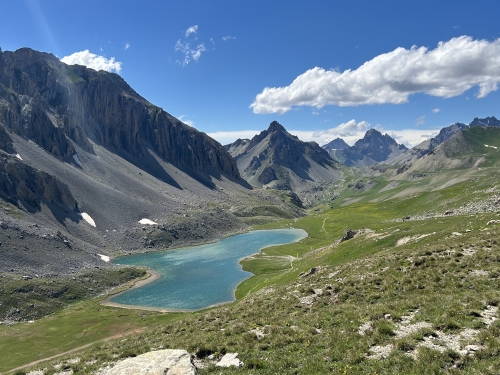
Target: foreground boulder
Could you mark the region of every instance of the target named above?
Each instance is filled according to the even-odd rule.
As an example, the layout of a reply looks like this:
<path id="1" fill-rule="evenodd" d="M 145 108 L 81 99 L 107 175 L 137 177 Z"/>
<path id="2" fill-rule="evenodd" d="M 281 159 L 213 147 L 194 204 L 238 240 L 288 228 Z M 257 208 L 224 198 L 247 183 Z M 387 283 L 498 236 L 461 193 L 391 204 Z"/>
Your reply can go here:
<path id="1" fill-rule="evenodd" d="M 197 375 L 195 365 L 192 363 L 190 354 L 183 350 L 165 349 L 167 350 L 161 350 L 149 352 L 135 357 L 126 359 L 118 362 L 111 369 L 105 369 L 98 374 L 103 375 Z"/>
<path id="2" fill-rule="evenodd" d="M 220 361 L 216 363 L 217 368 L 218 367 L 233 367 L 231 366 L 239 367 L 243 365 L 243 364 L 238 358 L 238 353 L 228 353 L 224 355 Z"/>

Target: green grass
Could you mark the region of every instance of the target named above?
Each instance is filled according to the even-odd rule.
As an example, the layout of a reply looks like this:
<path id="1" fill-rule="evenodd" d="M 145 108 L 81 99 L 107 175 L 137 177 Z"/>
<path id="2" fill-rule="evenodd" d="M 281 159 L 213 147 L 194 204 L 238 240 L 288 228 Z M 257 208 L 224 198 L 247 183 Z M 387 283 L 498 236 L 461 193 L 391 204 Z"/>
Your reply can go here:
<path id="1" fill-rule="evenodd" d="M 42 317 L 53 313 L 73 303 L 96 296 L 109 289 L 146 275 L 146 270 L 132 267 L 125 267 L 100 270 L 93 269 L 84 271 L 71 277 L 35 278 L 28 280 L 23 280 L 19 275 L 3 275 L 2 282 L 0 286 L 0 316 L 13 321 L 38 319 Z"/>
<path id="2" fill-rule="evenodd" d="M 223 373 L 260 373 L 264 374 L 287 373 L 349 373 L 424 374 L 445 373 L 456 374 L 495 373 L 498 363 L 500 324 L 496 323 L 487 328 L 478 318 L 477 311 L 481 311 L 489 304 L 498 304 L 500 281 L 495 274 L 500 257 L 500 248 L 495 239 L 500 233 L 499 227 L 489 229 L 490 238 L 486 238 L 485 232 L 473 231 L 460 237 L 435 239 L 431 242 L 382 249 L 374 255 L 362 257 L 339 266 L 331 266 L 320 263 L 322 267 L 318 273 L 307 277 L 294 277 L 292 281 L 281 286 L 275 285 L 249 295 L 234 304 L 186 316 L 174 323 L 162 323 L 124 341 L 106 343 L 83 353 L 82 361 L 96 360 L 104 362 L 128 355 L 136 355 L 161 346 L 168 348 L 183 348 L 193 353 L 202 351 L 212 353 L 237 352 L 246 365 L 240 369 L 217 369 Z M 455 334 L 464 329 L 479 329 L 480 333 L 474 342 L 485 347 L 476 357 L 464 357 L 451 350 L 442 353 L 421 347 L 416 360 L 407 357 L 407 352 L 413 350 L 428 336 L 440 330 L 448 334 Z M 427 321 L 431 326 L 399 340 L 395 335 L 396 327 L 402 316 L 418 309 L 415 321 Z M 394 349 L 387 359 L 371 360 L 366 356 L 371 346 L 393 344 Z M 316 297 L 311 306 L 301 304 L 299 298 L 311 295 L 313 289 L 323 289 L 323 294 Z M 474 256 L 457 256 L 447 250 L 460 251 L 471 246 L 478 250 Z M 373 329 L 363 337 L 357 333 L 360 326 L 367 321 L 373 322 Z M 481 268 L 489 273 L 486 277 L 469 277 L 469 270 Z M 250 331 L 258 326 L 267 336 L 259 340 Z M 356 248 L 356 242 L 369 241 L 361 236 L 343 244 Z M 84 373 L 95 371 L 99 366 L 95 364 L 80 371 Z M 490 217 L 478 216 L 479 223 L 483 223 Z M 198 371 L 202 374 L 211 372 L 213 368 Z M 391 314 L 391 320 L 384 319 L 385 314 Z"/>
<path id="3" fill-rule="evenodd" d="M 281 373 L 446 374 L 495 374 L 500 364 L 500 325 L 498 321 L 488 327 L 481 321 L 480 314 L 487 306 L 500 304 L 500 226 L 485 224 L 500 217 L 496 212 L 471 215 L 441 216 L 447 210 L 455 210 L 471 201 L 490 197 L 499 180 L 495 169 L 479 172 L 466 181 L 438 190 L 432 176 L 414 183 L 424 190 L 411 194 L 401 194 L 413 184 L 402 180 L 399 187 L 382 193 L 378 191 L 387 183 L 375 176 L 376 187 L 368 191 L 346 191 L 329 206 L 317 206 L 304 218 L 275 221 L 255 227 L 261 229 L 296 227 L 305 229 L 310 236 L 297 243 L 267 248 L 259 255 L 243 261 L 242 266 L 256 275 L 239 285 L 235 303 L 195 313 L 183 314 L 147 313 L 103 307 L 95 300 L 81 302 L 34 323 L 0 328 L 0 350 L 8 356 L 10 362 L 0 364 L 0 371 L 118 334 L 144 328 L 144 332 L 97 344 L 78 353 L 81 363 L 70 365 L 76 374 L 94 373 L 102 364 L 146 352 L 155 348 L 182 348 L 194 353 L 213 353 L 217 356 L 225 352 L 237 352 L 245 365 L 242 369 L 217 369 L 212 365 L 198 372 L 277 374 Z M 441 352 L 420 346 L 426 339 L 439 333 L 451 335 L 459 333 L 466 329 L 476 329 L 480 333 L 470 343 L 483 347 L 474 357 L 463 356 L 451 349 Z M 416 312 L 414 322 L 427 322 L 430 326 L 399 339 L 395 334 L 403 316 Z M 369 360 L 370 348 L 392 344 L 394 349 L 386 359 Z M 347 228 L 358 230 L 365 228 L 365 233 L 345 242 L 337 243 Z M 363 336 L 358 333 L 359 326 L 370 321 L 373 328 Z M 250 330 L 260 328 L 266 335 L 260 341 Z M 49 374 L 55 371 L 51 366 L 64 360 L 58 359 L 46 364 Z M 419 220 L 401 221 L 405 216 L 418 216 Z M 313 267 L 318 271 L 310 276 L 302 276 Z M 416 360 L 407 354 L 418 349 Z M 361 201 L 345 205 L 353 197 Z M 474 276 L 476 270 L 481 270 L 485 275 Z M 301 302 L 312 298 L 312 306 Z M 38 351 L 30 352 L 27 342 Z M 353 171 L 352 180 L 360 179 Z M 466 252 L 472 248 L 475 252 L 470 255 Z"/>
<path id="4" fill-rule="evenodd" d="M 23 323 L 10 326 L 0 326 L 0 350 L 2 354 L 2 361 L 0 361 L 0 373 L 30 362 L 49 357 L 75 348 L 94 343 L 113 336 L 125 336 L 136 330 L 142 330 L 146 327 L 176 319 L 176 314 L 165 314 L 135 310 L 116 309 L 99 305 L 99 299 L 72 304 L 65 309 L 45 318 L 38 320 L 33 323 Z"/>

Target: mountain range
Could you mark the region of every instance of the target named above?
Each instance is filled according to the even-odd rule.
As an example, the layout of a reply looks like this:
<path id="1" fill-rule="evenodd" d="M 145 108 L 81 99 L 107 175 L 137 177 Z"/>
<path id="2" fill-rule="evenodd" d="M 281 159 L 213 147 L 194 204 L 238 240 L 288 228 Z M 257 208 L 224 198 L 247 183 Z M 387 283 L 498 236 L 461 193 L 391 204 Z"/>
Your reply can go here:
<path id="1" fill-rule="evenodd" d="M 240 139 L 229 145 L 224 146 L 152 104 L 135 92 L 119 75 L 75 65 L 66 65 L 53 55 L 24 48 L 14 52 L 0 51 L 0 195 L 4 204 L 0 210 L 0 220 L 5 229 L 0 232 L 0 241 L 9 250 L 3 253 L 2 269 L 35 272 L 39 267 L 39 258 L 48 259 L 44 273 L 63 273 L 70 267 L 75 270 L 91 265 L 105 266 L 99 254 L 112 255 L 147 249 L 161 249 L 211 240 L 246 229 L 247 225 L 283 217 L 289 218 L 303 215 L 302 206 L 309 207 L 330 196 L 330 186 L 341 186 L 346 167 L 382 164 L 394 165 L 396 179 L 427 173 L 445 167 L 469 166 L 488 162 L 472 144 L 475 138 L 463 131 L 486 127 L 499 127 L 500 123 L 496 118 L 475 119 L 468 125 L 457 123 L 445 128 L 435 137 L 410 150 L 372 128 L 350 148 L 341 138 L 321 147 L 314 142 L 302 142 L 275 120 L 266 129 L 251 139 Z M 57 257 L 43 246 L 37 251 L 19 253 L 15 233 L 22 233 L 33 242 L 63 242 L 68 246 L 65 262 L 57 262 Z M 280 194 L 268 194 L 266 190 L 276 191 Z"/>
<path id="2" fill-rule="evenodd" d="M 299 140 L 276 121 L 252 139 L 240 139 L 225 147 L 144 99 L 116 74 L 63 64 L 53 55 L 24 48 L 14 52 L 0 52 L 0 276 L 1 372 L 18 373 L 117 373 L 133 360 L 142 369 L 152 367 L 151 355 L 162 355 L 164 347 L 189 349 L 181 354 L 191 366 L 188 373 L 213 372 L 228 356 L 242 368 L 222 370 L 241 373 L 337 372 L 378 373 L 382 367 L 390 373 L 491 372 L 498 362 L 498 317 L 500 206 L 499 176 L 500 122 L 495 117 L 475 118 L 470 124 L 456 123 L 442 129 L 436 136 L 409 150 L 387 134 L 371 129 L 351 147 L 339 138 L 324 146 Z M 196 312 L 141 311 L 139 305 L 125 311 L 102 304 L 104 296 L 124 290 L 127 282 L 147 277 L 145 269 L 112 265 L 109 258 L 204 243 L 257 227 L 261 229 L 303 229 L 309 235 L 299 242 L 268 248 L 240 261 L 242 269 L 255 275 L 235 287 L 236 302 Z M 158 372 L 177 371 L 168 360 Z M 181 275 L 191 283 L 192 274 Z"/>

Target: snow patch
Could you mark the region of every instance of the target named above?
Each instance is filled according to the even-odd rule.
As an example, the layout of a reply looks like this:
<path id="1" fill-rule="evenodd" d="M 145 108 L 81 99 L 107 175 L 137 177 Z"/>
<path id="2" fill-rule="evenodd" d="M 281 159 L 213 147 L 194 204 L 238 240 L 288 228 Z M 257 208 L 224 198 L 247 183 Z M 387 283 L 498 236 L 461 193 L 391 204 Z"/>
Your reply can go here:
<path id="1" fill-rule="evenodd" d="M 110 262 L 110 257 L 102 254 L 96 254 L 100 256 L 101 260 L 103 260 L 105 262 Z"/>
<path id="2" fill-rule="evenodd" d="M 19 154 L 18 152 L 17 154 L 13 155 L 20 160 L 23 160 Z"/>
<path id="3" fill-rule="evenodd" d="M 157 223 L 149 219 L 144 218 L 140 220 L 139 223 L 143 225 L 157 225 Z"/>
<path id="4" fill-rule="evenodd" d="M 75 154 L 74 153 L 73 158 L 77 164 L 81 167 L 83 167 L 81 163 L 77 154 Z"/>
<path id="5" fill-rule="evenodd" d="M 496 149 L 499 147 L 485 144 L 484 146 L 487 147 Z"/>
<path id="6" fill-rule="evenodd" d="M 91 217 L 91 216 L 86 213 L 81 213 L 80 216 L 89 224 L 94 227 L 96 227 L 96 225 L 94 221 Z"/>

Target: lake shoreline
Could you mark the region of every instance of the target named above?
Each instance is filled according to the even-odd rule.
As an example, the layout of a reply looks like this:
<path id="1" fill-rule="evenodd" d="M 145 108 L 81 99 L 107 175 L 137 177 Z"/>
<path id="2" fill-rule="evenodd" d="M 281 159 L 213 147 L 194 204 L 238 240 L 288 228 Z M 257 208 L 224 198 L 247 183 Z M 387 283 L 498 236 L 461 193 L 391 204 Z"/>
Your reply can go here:
<path id="1" fill-rule="evenodd" d="M 236 285 L 232 291 L 232 298 L 223 302 L 215 303 L 198 308 L 188 309 L 190 308 L 180 309 L 164 307 L 139 305 L 114 302 L 113 299 L 126 292 L 142 287 L 155 281 L 161 278 L 161 274 L 145 265 L 147 267 L 148 273 L 148 277 L 142 279 L 135 282 L 128 288 L 120 290 L 119 292 L 108 295 L 101 303 L 101 305 L 120 308 L 160 312 L 167 313 L 177 313 L 194 312 L 208 309 L 237 301 L 236 295 L 236 291 L 240 283 L 245 280 L 242 280 Z M 243 260 L 261 253 L 267 247 L 277 245 L 270 244 L 259 248 L 256 252 L 242 257 L 237 260 L 240 270 L 251 275 L 247 277 L 253 277 L 252 273 L 243 270 L 241 263 Z M 302 231 L 304 232 L 301 237 L 288 243 L 292 243 L 300 241 L 309 236 L 307 232 L 302 229 L 294 228 L 279 228 L 282 229 L 290 229 Z M 256 230 L 256 232 L 263 231 L 261 230 Z M 262 230 L 266 232 L 269 230 Z"/>

